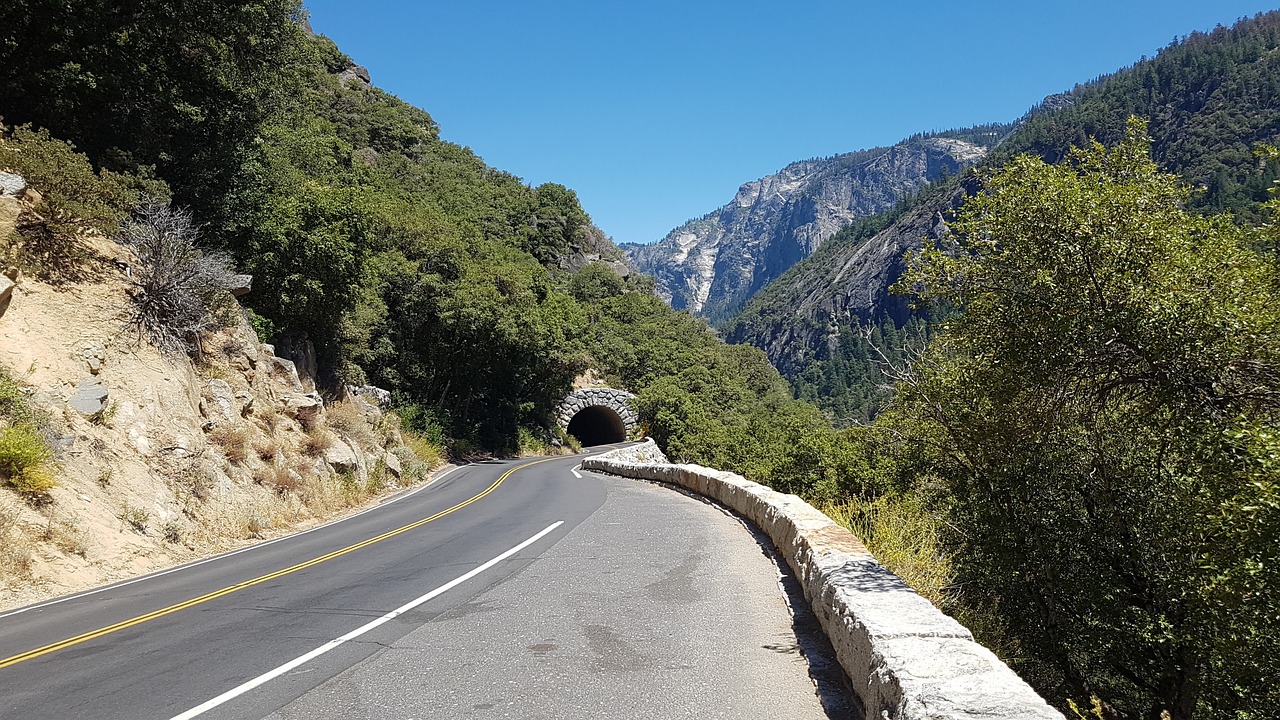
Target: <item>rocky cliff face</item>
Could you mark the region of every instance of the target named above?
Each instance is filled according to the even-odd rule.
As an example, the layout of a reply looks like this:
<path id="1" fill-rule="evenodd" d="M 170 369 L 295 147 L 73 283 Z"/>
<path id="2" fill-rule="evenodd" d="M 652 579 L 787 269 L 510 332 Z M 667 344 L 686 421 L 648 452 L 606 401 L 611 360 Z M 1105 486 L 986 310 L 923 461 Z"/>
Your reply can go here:
<path id="1" fill-rule="evenodd" d="M 833 241 L 810 261 L 797 266 L 735 318 L 726 331 L 729 343 L 748 343 L 764 350 L 772 363 L 784 376 L 793 377 L 811 358 L 824 359 L 843 327 L 863 327 L 887 318 L 900 327 L 912 315 L 906 297 L 888 292 L 905 270 L 905 258 L 908 252 L 918 252 L 925 243 L 934 244 L 946 234 L 947 220 L 970 193 L 978 191 L 976 182 L 970 180 L 931 197 L 900 215 L 883 230 L 865 239 L 843 238 Z"/>
<path id="2" fill-rule="evenodd" d="M 655 245 L 623 245 L 634 267 L 656 279 L 659 294 L 677 309 L 687 309 L 717 322 L 732 315 L 758 290 L 809 255 L 850 221 L 884 212 L 901 200 L 942 175 L 954 173 L 984 157 L 985 147 L 949 136 L 910 139 L 895 146 L 793 163 L 776 174 L 742 185 L 733 201 L 708 215 L 680 226 Z"/>

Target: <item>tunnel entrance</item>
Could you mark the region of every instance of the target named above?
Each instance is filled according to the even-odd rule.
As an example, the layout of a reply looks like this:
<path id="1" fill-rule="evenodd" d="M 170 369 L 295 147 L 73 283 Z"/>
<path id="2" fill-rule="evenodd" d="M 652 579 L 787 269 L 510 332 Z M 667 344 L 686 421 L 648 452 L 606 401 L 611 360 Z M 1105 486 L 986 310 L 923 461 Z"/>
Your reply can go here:
<path id="1" fill-rule="evenodd" d="M 602 406 L 588 406 L 575 414 L 568 423 L 567 432 L 578 440 L 584 447 L 621 442 L 627 440 L 627 431 L 623 419 L 612 409 Z"/>

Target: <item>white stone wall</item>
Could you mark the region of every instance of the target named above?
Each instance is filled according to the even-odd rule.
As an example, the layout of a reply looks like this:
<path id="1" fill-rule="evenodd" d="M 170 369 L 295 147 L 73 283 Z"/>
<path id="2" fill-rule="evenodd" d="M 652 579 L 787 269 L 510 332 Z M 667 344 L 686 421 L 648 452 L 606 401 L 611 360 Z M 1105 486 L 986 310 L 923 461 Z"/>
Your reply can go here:
<path id="1" fill-rule="evenodd" d="M 674 484 L 718 501 L 752 521 L 770 537 L 802 583 L 806 597 L 817 615 L 870 720 L 996 720 L 1013 719 L 1064 720 L 1062 716 L 991 652 L 974 641 L 970 631 L 932 605 L 876 561 L 856 537 L 797 496 L 779 493 L 735 474 L 700 466 L 634 461 L 636 449 L 630 448 L 584 459 L 583 469 Z"/>

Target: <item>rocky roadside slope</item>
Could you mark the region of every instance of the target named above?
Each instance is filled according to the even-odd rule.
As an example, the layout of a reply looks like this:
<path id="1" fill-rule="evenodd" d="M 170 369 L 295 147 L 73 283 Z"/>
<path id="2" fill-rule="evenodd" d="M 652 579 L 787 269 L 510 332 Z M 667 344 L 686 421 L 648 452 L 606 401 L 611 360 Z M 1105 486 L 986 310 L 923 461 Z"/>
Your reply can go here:
<path id="1" fill-rule="evenodd" d="M 717 322 L 733 315 L 760 289 L 816 250 L 826 240 L 855 219 L 880 214 L 944 174 L 953 174 L 984 157 L 985 146 L 957 138 L 937 136 L 909 139 L 894 146 L 793 163 L 777 173 L 742 185 L 733 201 L 708 215 L 684 224 L 653 245 L 623 245 L 634 267 L 655 278 L 659 294 L 676 309 L 687 309 Z"/>
<path id="2" fill-rule="evenodd" d="M 52 285 L 9 269 L 0 304 L 0 372 L 40 419 L 39 428 L 55 455 L 50 465 L 58 484 L 46 493 L 27 496 L 0 486 L 0 609 L 144 573 L 313 524 L 367 502 L 370 498 L 424 478 L 439 458 L 421 457 L 406 445 L 397 418 L 381 409 L 376 392 L 348 392 L 326 403 L 307 374 L 258 339 L 237 311 L 230 326 L 202 339 L 200 362 L 164 355 L 129 326 L 129 255 L 117 244 L 100 236 L 83 238 L 91 257 L 84 280 Z M 0 195 L 0 238 L 8 237 L 23 203 L 11 195 Z"/>

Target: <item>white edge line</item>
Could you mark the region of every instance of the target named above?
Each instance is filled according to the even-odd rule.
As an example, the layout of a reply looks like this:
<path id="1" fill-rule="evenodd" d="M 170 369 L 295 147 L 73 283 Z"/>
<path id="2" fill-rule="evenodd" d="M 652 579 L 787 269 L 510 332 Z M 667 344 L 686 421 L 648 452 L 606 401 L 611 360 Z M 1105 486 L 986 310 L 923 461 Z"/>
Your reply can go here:
<path id="1" fill-rule="evenodd" d="M 354 630 L 270 671 L 248 681 L 171 719 L 173 720 L 189 720 L 252 690 L 384 624 L 480 574 L 528 547 L 559 527 L 565 521 L 557 521 L 535 535 L 483 564 L 386 614 Z"/>
<path id="2" fill-rule="evenodd" d="M 581 468 L 581 464 L 571 469 L 571 472 L 576 478 L 581 479 L 582 475 L 577 471 Z"/>
<path id="3" fill-rule="evenodd" d="M 251 545 L 231 551 L 134 578 L 103 586 L 94 589 L 5 612 L 0 614 L 1 619 L 36 610 L 149 580 L 261 548 L 326 528 L 355 518 L 407 498 L 427 488 L 454 471 L 468 465 L 461 465 L 450 468 L 423 484 L 405 493 L 342 518 L 335 519 L 308 529 Z"/>

